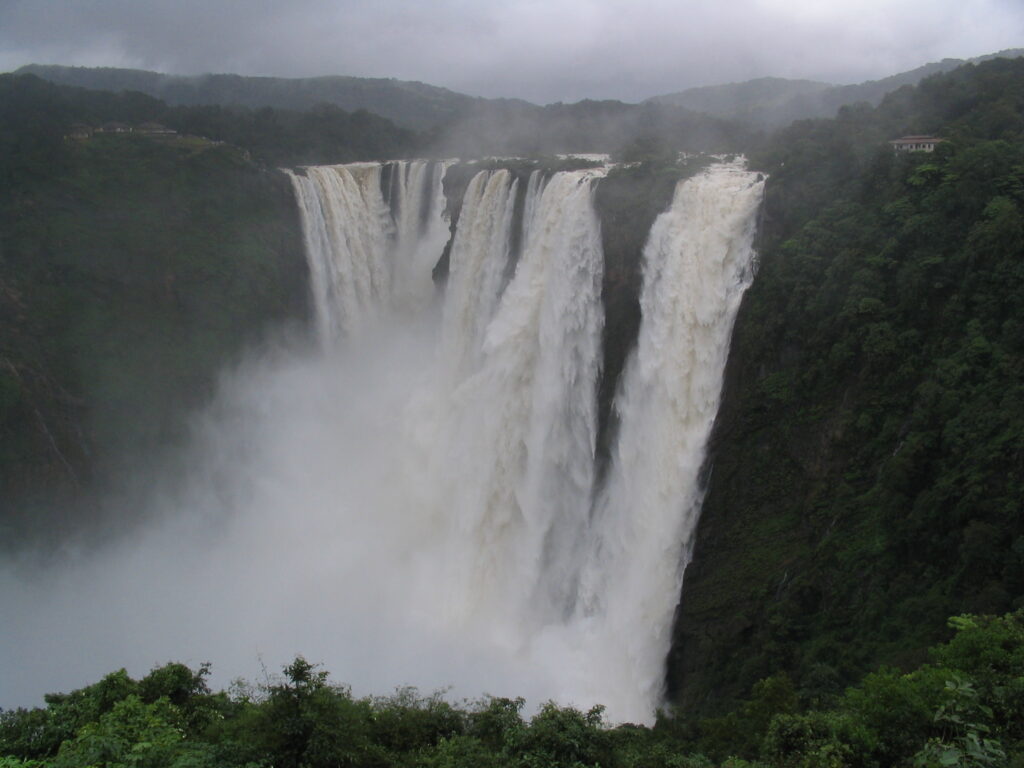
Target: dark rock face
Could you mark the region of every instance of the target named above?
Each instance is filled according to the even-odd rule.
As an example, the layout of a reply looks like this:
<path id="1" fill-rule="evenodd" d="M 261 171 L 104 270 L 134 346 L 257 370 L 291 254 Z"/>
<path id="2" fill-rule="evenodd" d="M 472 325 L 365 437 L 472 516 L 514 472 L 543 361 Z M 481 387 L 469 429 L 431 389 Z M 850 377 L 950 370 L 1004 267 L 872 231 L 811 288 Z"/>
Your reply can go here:
<path id="1" fill-rule="evenodd" d="M 642 283 L 642 251 L 655 218 L 669 207 L 680 173 L 671 171 L 660 173 L 649 163 L 635 167 L 616 170 L 598 183 L 595 204 L 601 223 L 602 240 L 605 262 L 602 287 L 602 301 L 605 313 L 605 324 L 603 332 L 603 363 L 598 395 L 599 432 L 597 449 L 599 461 L 599 471 L 602 475 L 617 431 L 617 419 L 613 404 L 619 380 L 629 354 L 635 346 L 641 319 L 639 299 Z"/>
<path id="2" fill-rule="evenodd" d="M 751 434 L 741 403 L 743 382 L 757 379 L 757 373 L 736 349 L 735 342 L 726 367 L 721 404 L 712 435 L 704 470 L 707 486 L 692 559 L 686 570 L 682 598 L 676 613 L 675 629 L 667 667 L 668 697 L 687 711 L 702 710 L 714 701 L 744 694 L 746 677 L 736 662 L 751 641 L 760 606 L 749 585 L 765 586 L 765 575 L 786 571 L 789 527 L 785 519 L 788 472 L 797 469 L 785 456 L 774 453 L 778 445 L 764 434 Z M 756 468 L 765 463 L 775 466 L 779 480 L 773 486 L 762 484 L 763 477 Z M 746 301 L 737 317 L 737 329 L 755 320 Z M 757 287 L 757 279 L 748 294 Z"/>
<path id="3" fill-rule="evenodd" d="M 148 458 L 179 444 L 188 432 L 187 415 L 212 397 L 220 371 L 283 324 L 305 324 L 308 308 L 307 272 L 298 214 L 290 184 L 284 174 L 259 168 L 231 146 L 183 141 L 155 142 L 144 137 L 95 138 L 70 150 L 57 171 L 41 166 L 35 181 L 0 199 L 0 246 L 4 256 L 0 268 L 0 372 L 0 525 L 5 530 L 4 543 L 14 546 L 24 535 L 53 540 L 99 524 L 101 487 L 109 479 L 130 476 Z"/>

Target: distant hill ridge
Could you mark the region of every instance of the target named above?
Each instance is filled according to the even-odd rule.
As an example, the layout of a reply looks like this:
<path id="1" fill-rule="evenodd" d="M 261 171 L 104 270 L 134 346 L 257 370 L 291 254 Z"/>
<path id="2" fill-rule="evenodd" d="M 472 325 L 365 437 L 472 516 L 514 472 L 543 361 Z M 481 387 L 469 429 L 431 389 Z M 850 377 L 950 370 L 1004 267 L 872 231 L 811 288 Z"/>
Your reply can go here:
<path id="1" fill-rule="evenodd" d="M 19 68 L 15 74 L 32 74 L 56 84 L 108 91 L 138 91 L 177 106 L 215 105 L 303 110 L 328 102 L 350 112 L 363 109 L 386 118 L 403 127 L 419 131 L 454 129 L 473 123 L 477 133 L 486 125 L 488 134 L 500 135 L 523 122 L 551 120 L 563 105 L 543 107 L 518 99 L 484 99 L 416 81 L 334 75 L 304 78 L 259 77 L 228 74 L 172 75 L 136 69 L 76 67 L 32 64 Z M 834 85 L 818 81 L 765 77 L 739 83 L 701 87 L 649 98 L 639 106 L 686 110 L 692 122 L 700 112 L 713 119 L 734 121 L 753 128 L 777 128 L 803 118 L 832 117 L 842 105 L 864 102 L 877 106 L 885 95 L 905 85 L 913 85 L 930 75 L 947 72 L 967 63 L 1024 56 L 1024 49 L 1010 49 L 966 60 L 948 58 L 888 77 L 853 85 Z M 568 107 L 586 112 L 615 105 L 621 120 L 645 113 L 635 105 L 618 102 L 594 102 L 586 100 Z"/>
<path id="2" fill-rule="evenodd" d="M 419 82 L 380 78 L 329 76 L 302 78 L 256 77 L 227 74 L 207 74 L 195 76 L 170 75 L 142 70 L 103 67 L 99 68 L 31 64 L 19 68 L 15 74 L 32 74 L 53 83 L 110 91 L 138 91 L 160 99 L 170 105 L 194 106 L 211 104 L 305 110 L 317 104 L 330 103 L 349 111 L 364 109 L 387 118 L 404 127 L 425 130 L 448 123 L 464 114 L 481 99 Z"/>
<path id="3" fill-rule="evenodd" d="M 616 152 L 642 136 L 648 142 L 691 152 L 737 152 L 750 143 L 749 131 L 719 118 L 669 105 L 584 100 L 571 105 L 559 103 L 542 107 L 522 100 L 477 98 L 421 83 L 336 76 L 296 79 L 228 75 L 178 76 L 128 69 L 27 65 L 12 75 L 45 81 L 52 86 L 111 94 L 141 93 L 171 107 L 167 113 L 147 111 L 145 120 L 157 120 L 175 129 L 229 141 L 252 150 L 264 160 L 286 164 L 305 164 L 315 162 L 340 162 L 337 153 L 346 139 L 358 140 L 360 152 L 378 158 L 413 150 L 412 146 L 398 147 L 405 139 L 375 143 L 374 135 L 393 133 L 382 126 L 367 126 L 367 116 L 352 115 L 347 128 L 318 150 L 311 142 L 308 154 L 297 160 L 290 141 L 287 161 L 272 144 L 275 133 L 267 121 L 286 121 L 301 134 L 308 128 L 324 139 L 335 117 L 314 107 L 330 104 L 350 114 L 362 110 L 420 134 L 417 151 L 440 152 L 450 156 L 537 155 L 565 152 Z M 249 110 L 252 115 L 225 117 L 218 108 Z M 272 107 L 290 115 L 262 115 L 262 107 Z M 117 112 L 125 122 L 133 122 L 128 113 Z M 254 139 L 269 141 L 256 148 Z"/>
<path id="4" fill-rule="evenodd" d="M 835 85 L 816 81 L 766 77 L 738 83 L 691 88 L 680 92 L 652 97 L 646 101 L 666 105 L 671 105 L 704 112 L 722 118 L 739 120 L 764 127 L 780 127 L 798 119 L 833 116 L 841 106 L 863 101 L 876 107 L 885 95 L 905 85 L 914 85 L 930 75 L 946 72 L 968 63 L 976 63 L 996 58 L 1016 58 L 1024 56 L 1024 49 L 1009 49 L 965 60 L 949 58 L 881 79 L 852 85 Z"/>

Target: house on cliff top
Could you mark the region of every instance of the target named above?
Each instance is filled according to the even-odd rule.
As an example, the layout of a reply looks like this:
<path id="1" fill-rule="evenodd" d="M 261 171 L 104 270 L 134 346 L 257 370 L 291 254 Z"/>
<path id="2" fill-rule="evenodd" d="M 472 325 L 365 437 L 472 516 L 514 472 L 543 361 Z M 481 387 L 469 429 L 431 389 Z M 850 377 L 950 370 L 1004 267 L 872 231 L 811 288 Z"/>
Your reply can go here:
<path id="1" fill-rule="evenodd" d="M 937 137 L 920 135 L 910 135 L 889 141 L 895 152 L 917 151 L 932 152 L 938 144 L 946 140 Z"/>

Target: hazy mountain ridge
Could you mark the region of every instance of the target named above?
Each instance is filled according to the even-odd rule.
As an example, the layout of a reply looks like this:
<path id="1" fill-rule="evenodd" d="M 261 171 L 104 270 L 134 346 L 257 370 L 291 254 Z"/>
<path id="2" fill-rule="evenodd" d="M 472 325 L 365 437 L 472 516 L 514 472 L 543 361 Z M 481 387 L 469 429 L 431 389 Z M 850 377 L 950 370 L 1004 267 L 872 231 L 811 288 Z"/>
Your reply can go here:
<path id="1" fill-rule="evenodd" d="M 764 77 L 743 82 L 712 86 L 695 87 L 678 93 L 652 97 L 645 101 L 652 103 L 678 106 L 724 117 L 728 116 L 757 122 L 762 120 L 765 112 L 782 109 L 796 99 L 818 94 L 835 87 L 827 83 L 810 80 L 795 80 L 773 77 Z"/>
<path id="2" fill-rule="evenodd" d="M 443 88 L 418 82 L 391 79 L 330 76 L 303 78 L 256 77 L 229 74 L 207 74 L 195 76 L 181 76 L 134 69 L 77 67 L 30 64 L 18 69 L 16 74 L 33 74 L 51 82 L 100 90 L 134 90 L 156 97 L 171 105 L 193 106 L 208 105 L 241 106 L 252 108 L 269 107 L 296 110 L 304 110 L 323 103 L 333 104 L 349 111 L 364 109 L 388 118 L 400 125 L 418 130 L 426 130 L 450 121 L 467 111 L 479 99 Z"/>
<path id="3" fill-rule="evenodd" d="M 737 151 L 742 143 L 751 144 L 758 130 L 778 128 L 798 119 L 833 116 L 841 106 L 863 102 L 876 106 L 886 94 L 966 63 L 1024 55 L 1024 49 L 1010 49 L 965 61 L 949 58 L 879 80 L 841 86 L 816 81 L 766 77 L 739 83 L 694 88 L 678 93 L 653 97 L 637 104 L 611 100 L 583 100 L 570 104 L 557 103 L 542 107 L 522 100 L 478 98 L 421 82 L 336 75 L 306 78 L 255 77 L 230 74 L 170 75 L 137 69 L 75 67 L 31 64 L 18 69 L 16 74 L 32 74 L 53 83 L 114 92 L 137 91 L 181 107 L 307 110 L 329 104 L 348 111 L 367 111 L 422 133 L 422 146 L 448 154 L 530 154 L 579 151 L 613 151 L 641 136 L 687 151 Z"/>
<path id="4" fill-rule="evenodd" d="M 541 107 L 521 103 L 482 101 L 461 119 L 446 127 L 435 136 L 434 148 L 441 153 L 465 156 L 484 155 L 520 155 L 531 156 L 555 153 L 590 152 L 616 153 L 631 144 L 639 142 L 662 148 L 692 152 L 739 152 L 756 140 L 754 133 L 738 123 L 680 107 L 654 104 L 630 104 L 618 101 L 583 100 L 572 104 L 557 103 Z"/>
<path id="5" fill-rule="evenodd" d="M 417 82 L 337 76 L 297 79 L 212 75 L 185 77 L 128 69 L 26 65 L 15 74 L 33 75 L 54 84 L 118 93 L 137 92 L 162 100 L 169 108 L 161 119 L 181 131 L 185 127 L 253 149 L 251 136 L 216 134 L 222 123 L 238 123 L 237 115 L 225 118 L 223 110 L 250 110 L 245 119 L 258 123 L 280 119 L 263 114 L 266 108 L 304 114 L 309 121 L 330 105 L 356 113 L 349 117 L 359 120 L 362 111 L 371 113 L 363 122 L 378 116 L 419 132 L 419 151 L 466 156 L 496 154 L 536 155 L 563 152 L 613 152 L 641 136 L 686 151 L 738 151 L 753 138 L 749 130 L 722 118 L 672 105 L 627 103 L 614 100 L 595 101 L 587 99 L 571 104 L 556 103 L 542 107 L 522 100 L 477 98 Z M 274 161 L 279 164 L 339 162 L 335 156 Z M 186 122 L 175 121 L 187 113 Z"/>
<path id="6" fill-rule="evenodd" d="M 1024 55 L 1024 49 L 1009 49 L 965 60 L 948 58 L 884 78 L 851 85 L 832 85 L 817 81 L 767 77 L 736 83 L 692 88 L 676 93 L 651 97 L 648 102 L 678 106 L 711 114 L 722 118 L 739 120 L 769 128 L 780 127 L 798 119 L 834 116 L 837 110 L 844 105 L 866 102 L 875 107 L 889 93 L 905 85 L 915 85 L 928 76 L 947 72 L 969 63 L 977 63 L 995 58 L 1016 58 Z"/>

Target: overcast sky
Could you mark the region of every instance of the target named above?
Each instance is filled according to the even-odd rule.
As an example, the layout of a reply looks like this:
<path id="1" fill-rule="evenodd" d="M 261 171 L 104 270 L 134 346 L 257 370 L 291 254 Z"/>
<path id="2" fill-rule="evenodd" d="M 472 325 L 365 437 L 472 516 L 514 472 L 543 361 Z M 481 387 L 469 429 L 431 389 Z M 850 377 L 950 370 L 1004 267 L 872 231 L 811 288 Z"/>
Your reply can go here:
<path id="1" fill-rule="evenodd" d="M 226 72 L 290 77 L 335 74 L 419 80 L 475 95 L 519 97 L 540 103 L 596 98 L 636 100 L 660 93 L 769 75 L 846 83 L 881 77 L 947 57 L 964 58 L 1024 45 L 1024 0 L 0 0 L 0 72 L 29 63 L 135 67 L 182 74 Z"/>

